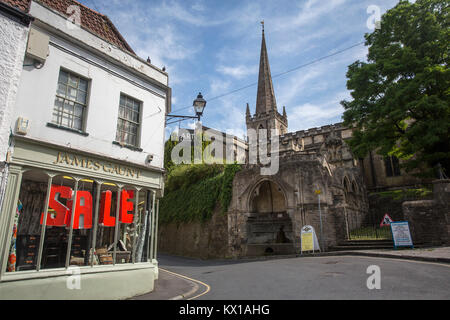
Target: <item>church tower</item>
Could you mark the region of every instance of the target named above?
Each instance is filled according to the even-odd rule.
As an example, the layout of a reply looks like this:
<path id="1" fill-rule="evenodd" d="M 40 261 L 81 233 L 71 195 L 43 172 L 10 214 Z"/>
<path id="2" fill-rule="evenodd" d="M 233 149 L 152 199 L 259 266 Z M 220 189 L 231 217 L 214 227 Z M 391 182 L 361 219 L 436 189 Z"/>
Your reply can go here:
<path id="1" fill-rule="evenodd" d="M 286 134 L 288 129 L 288 122 L 285 109 L 283 106 L 283 115 L 278 112 L 273 86 L 267 50 L 264 29 L 264 23 L 262 22 L 263 27 L 259 74 L 257 95 L 256 108 L 256 112 L 253 117 L 250 112 L 250 108 L 247 103 L 246 118 L 247 130 L 252 129 L 258 130 L 259 129 L 267 129 L 270 137 L 270 129 L 277 129 L 280 135 Z"/>

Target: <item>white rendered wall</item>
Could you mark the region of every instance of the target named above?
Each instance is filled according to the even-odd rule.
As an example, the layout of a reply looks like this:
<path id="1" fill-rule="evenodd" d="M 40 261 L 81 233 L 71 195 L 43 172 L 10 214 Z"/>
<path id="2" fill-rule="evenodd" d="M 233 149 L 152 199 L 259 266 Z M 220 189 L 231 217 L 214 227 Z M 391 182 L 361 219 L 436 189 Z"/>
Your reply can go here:
<path id="1" fill-rule="evenodd" d="M 28 32 L 28 28 L 21 24 L 8 18 L 0 13 L 0 162 L 5 161 L 8 148 L 8 144 L 10 133 L 10 124 L 12 119 L 15 102 L 19 86 L 20 76 L 22 71 L 22 67 L 26 45 Z"/>
<path id="2" fill-rule="evenodd" d="M 121 67 L 107 60 L 92 47 L 88 50 L 78 45 L 79 41 L 71 41 L 42 28 L 34 26 L 40 31 L 46 33 L 50 36 L 50 53 L 43 68 L 24 67 L 22 74 L 17 102 L 11 123 L 13 128 L 18 117 L 23 117 L 31 120 L 28 137 L 101 155 L 112 157 L 121 160 L 143 165 L 148 154 L 154 155 L 154 159 L 151 165 L 163 168 L 164 144 L 164 133 L 166 102 L 165 93 L 159 88 L 153 86 L 148 80 L 149 76 L 153 74 L 154 70 L 140 76 L 130 70 L 130 66 L 126 64 Z M 88 95 L 87 121 L 85 130 L 90 136 L 84 136 L 56 128 L 48 127 L 47 123 L 51 122 L 60 68 L 66 69 L 83 77 L 90 79 L 90 89 Z M 120 147 L 111 143 L 115 140 L 118 117 L 120 96 L 121 92 L 142 102 L 140 135 L 142 152 Z M 52 24 L 57 20 L 58 16 L 42 7 L 35 5 L 34 13 L 39 13 L 42 18 L 51 19 L 53 14 Z M 101 43 L 101 39 L 90 39 L 94 36 L 86 31 L 81 30 L 84 34 L 87 42 Z M 161 83 L 165 85 L 167 81 L 167 76 L 165 76 Z M 59 27 L 63 28 L 66 24 L 62 23 Z M 128 55 L 129 60 L 136 59 Z M 39 26 L 39 20 L 35 25 Z M 121 54 L 126 55 L 122 50 Z"/>

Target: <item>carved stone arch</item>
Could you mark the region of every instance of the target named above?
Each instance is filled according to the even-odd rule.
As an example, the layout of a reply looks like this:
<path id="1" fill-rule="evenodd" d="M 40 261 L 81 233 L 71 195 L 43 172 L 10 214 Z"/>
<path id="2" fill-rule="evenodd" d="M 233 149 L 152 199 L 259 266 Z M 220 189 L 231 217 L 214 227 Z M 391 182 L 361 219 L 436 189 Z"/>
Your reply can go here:
<path id="1" fill-rule="evenodd" d="M 247 212 L 255 212 L 255 206 L 254 202 L 255 198 L 255 192 L 258 192 L 260 190 L 259 188 L 265 187 L 264 191 L 269 191 L 272 192 L 272 196 L 270 200 L 274 206 L 274 200 L 277 201 L 276 207 L 276 211 L 282 212 L 286 211 L 289 205 L 288 200 L 288 194 L 285 186 L 276 179 L 266 178 L 268 177 L 263 177 L 254 182 L 249 190 L 246 205 Z M 280 203 L 280 195 L 282 196 L 284 204 Z M 274 191 L 280 193 L 275 196 L 277 198 L 274 198 Z M 267 187 L 271 189 L 267 190 Z M 274 190 L 273 187 L 277 188 Z"/>
<path id="2" fill-rule="evenodd" d="M 350 193 L 351 191 L 351 184 L 350 180 L 347 175 L 344 175 L 342 179 L 342 184 L 343 188 L 346 193 Z"/>

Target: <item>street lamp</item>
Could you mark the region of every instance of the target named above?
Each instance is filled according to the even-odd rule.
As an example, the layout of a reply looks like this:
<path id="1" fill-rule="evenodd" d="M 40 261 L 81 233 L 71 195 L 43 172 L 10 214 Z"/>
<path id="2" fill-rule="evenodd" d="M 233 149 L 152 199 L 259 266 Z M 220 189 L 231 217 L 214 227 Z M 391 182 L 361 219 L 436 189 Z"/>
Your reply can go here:
<path id="1" fill-rule="evenodd" d="M 201 93 L 199 93 L 197 97 L 198 98 L 194 100 L 193 105 L 196 115 L 196 116 L 173 115 L 167 115 L 166 121 L 166 125 L 168 125 L 176 122 L 180 122 L 189 119 L 197 119 L 199 122 L 206 106 L 207 102 L 203 97 Z M 175 119 L 180 119 L 178 120 L 173 120 Z"/>
<path id="2" fill-rule="evenodd" d="M 199 120 L 200 122 L 200 117 L 202 116 L 207 103 L 205 99 L 204 101 L 202 94 L 200 92 L 195 101 L 194 99 L 193 105 Z"/>

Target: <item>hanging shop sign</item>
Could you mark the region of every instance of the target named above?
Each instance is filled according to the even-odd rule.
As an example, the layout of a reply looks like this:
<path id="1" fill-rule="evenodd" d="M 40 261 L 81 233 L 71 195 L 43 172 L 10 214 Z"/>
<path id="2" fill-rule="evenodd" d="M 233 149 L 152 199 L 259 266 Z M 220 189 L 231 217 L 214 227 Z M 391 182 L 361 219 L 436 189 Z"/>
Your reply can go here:
<path id="1" fill-rule="evenodd" d="M 305 225 L 301 230 L 301 252 L 308 251 L 314 251 L 312 252 L 319 250 L 320 252 L 320 248 L 316 233 L 313 227 L 309 225 Z"/>
<path id="2" fill-rule="evenodd" d="M 65 227 L 69 227 L 72 220 L 73 196 L 73 191 L 71 187 L 52 185 L 50 193 L 49 207 L 49 211 L 47 215 L 46 226 Z M 77 191 L 74 215 L 73 229 L 91 229 L 93 220 L 93 199 L 92 194 L 88 191 Z M 119 222 L 125 224 L 129 224 L 133 223 L 134 216 L 133 212 L 135 204 L 131 201 L 134 197 L 134 190 L 122 190 L 120 198 Z M 114 227 L 116 223 L 116 217 L 111 215 L 112 192 L 108 190 L 102 193 L 100 199 L 99 223 L 103 226 L 110 227 Z M 41 214 L 40 224 L 43 224 L 45 213 Z M 62 199 L 67 199 L 66 206 L 61 201 Z"/>
<path id="3" fill-rule="evenodd" d="M 394 244 L 394 248 L 401 247 L 412 247 L 413 249 L 413 243 L 410 231 L 409 224 L 407 221 L 401 221 L 399 222 L 391 222 L 391 225 L 390 223 Z"/>

